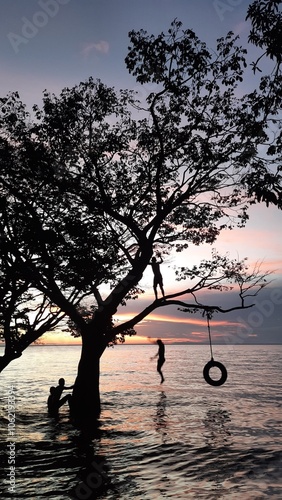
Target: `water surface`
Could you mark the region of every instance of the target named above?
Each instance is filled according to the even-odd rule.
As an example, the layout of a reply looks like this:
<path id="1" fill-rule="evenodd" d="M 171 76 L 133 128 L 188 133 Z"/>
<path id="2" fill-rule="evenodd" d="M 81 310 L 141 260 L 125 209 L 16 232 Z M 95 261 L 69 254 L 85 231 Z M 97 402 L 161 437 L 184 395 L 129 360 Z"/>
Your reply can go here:
<path id="1" fill-rule="evenodd" d="M 267 498 L 282 499 L 281 374 L 282 346 L 214 346 L 214 357 L 225 365 L 228 371 L 228 380 L 222 387 L 212 387 L 205 382 L 202 375 L 203 366 L 210 359 L 208 346 L 166 346 L 166 362 L 163 370 L 166 381 L 161 386 L 156 369 L 156 360 L 151 362 L 149 358 L 157 352 L 157 346 L 124 346 L 108 349 L 104 354 L 101 365 L 101 390 L 103 409 L 97 434 L 89 444 L 69 422 L 67 407 L 63 407 L 58 421 L 49 417 L 45 408 L 50 385 L 54 385 L 62 375 L 69 386 L 73 383 L 81 348 L 74 346 L 61 347 L 45 346 L 31 347 L 2 373 L 0 410 L 1 428 L 1 498 L 31 499 L 76 500 L 96 498 L 125 500 L 133 498 L 147 500 L 172 498 L 183 499 L 231 499 L 258 500 Z M 8 434 L 7 398 L 12 387 L 14 392 L 16 421 L 15 437 Z M 15 491 L 9 491 L 9 443 L 15 439 L 16 466 Z"/>

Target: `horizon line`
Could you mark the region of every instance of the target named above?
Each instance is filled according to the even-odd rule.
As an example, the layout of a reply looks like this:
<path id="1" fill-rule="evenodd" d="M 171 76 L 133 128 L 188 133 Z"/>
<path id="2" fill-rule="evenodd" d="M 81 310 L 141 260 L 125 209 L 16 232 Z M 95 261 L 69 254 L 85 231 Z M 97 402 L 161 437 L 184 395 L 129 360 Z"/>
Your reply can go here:
<path id="1" fill-rule="evenodd" d="M 271 342 L 267 343 L 263 342 L 246 342 L 238 344 L 239 343 L 233 343 L 217 342 L 213 342 L 213 345 L 239 346 L 242 345 L 282 345 L 282 342 Z M 28 347 L 46 347 L 44 346 L 63 347 L 67 346 L 76 347 L 81 347 L 83 344 L 73 344 L 71 343 L 67 344 L 63 343 L 59 344 L 55 343 L 53 344 L 49 343 L 43 344 L 32 344 Z M 169 345 L 209 345 L 209 342 L 201 342 L 203 343 L 195 342 L 188 341 L 186 342 L 170 342 L 165 345 Z M 107 347 L 127 346 L 148 345 L 152 345 L 154 344 L 147 343 L 119 343 L 112 346 Z M 165 339 L 162 340 L 165 342 Z"/>

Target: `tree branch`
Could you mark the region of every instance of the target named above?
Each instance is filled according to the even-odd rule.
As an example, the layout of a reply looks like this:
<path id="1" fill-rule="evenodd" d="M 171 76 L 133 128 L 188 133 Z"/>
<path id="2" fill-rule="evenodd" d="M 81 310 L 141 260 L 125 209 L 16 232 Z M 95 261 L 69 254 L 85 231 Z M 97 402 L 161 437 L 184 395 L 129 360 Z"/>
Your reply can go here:
<path id="1" fill-rule="evenodd" d="M 184 313 L 186 308 L 186 310 L 190 309 L 194 311 L 196 310 L 213 312 L 214 311 L 221 313 L 228 313 L 237 310 L 248 309 L 254 306 L 253 304 L 246 306 L 237 306 L 225 309 L 218 306 L 202 305 L 198 304 L 188 303 L 178 300 L 168 300 L 165 296 L 164 298 L 158 299 L 145 308 L 145 309 L 129 320 L 113 328 L 112 334 L 115 335 L 122 333 L 125 330 L 132 328 L 145 318 L 152 312 L 156 309 L 161 307 L 165 307 L 171 305 L 176 305 L 182 308 Z"/>

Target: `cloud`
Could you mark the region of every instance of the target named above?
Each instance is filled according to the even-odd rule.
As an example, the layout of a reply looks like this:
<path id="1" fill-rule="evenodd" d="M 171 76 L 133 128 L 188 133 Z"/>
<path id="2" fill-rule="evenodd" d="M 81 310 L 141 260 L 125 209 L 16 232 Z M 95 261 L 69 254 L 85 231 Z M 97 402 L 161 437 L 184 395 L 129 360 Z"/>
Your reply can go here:
<path id="1" fill-rule="evenodd" d="M 246 22 L 246 21 L 242 21 L 240 22 L 234 26 L 233 31 L 235 35 L 241 35 L 243 33 L 247 33 L 249 31 L 250 27 L 249 23 Z"/>
<path id="2" fill-rule="evenodd" d="M 234 344 L 238 345 L 248 343 L 282 344 L 280 323 L 282 298 L 282 281 L 278 279 L 273 283 L 264 289 L 250 301 L 255 305 L 248 309 L 240 309 L 229 312 L 227 316 L 219 314 L 213 317 L 211 323 L 211 332 L 213 343 Z M 139 336 L 144 337 L 150 336 L 154 338 L 175 339 L 175 341 L 204 343 L 208 342 L 207 320 L 200 314 L 186 314 L 175 307 L 163 307 L 154 311 L 140 322 L 135 328 Z M 115 317 L 122 323 L 130 319 L 149 304 L 148 297 L 141 297 L 136 301 L 128 302 L 126 309 L 120 308 Z M 237 300 L 237 292 L 233 290 L 227 293 L 211 292 L 211 299 L 212 303 L 220 305 L 224 308 L 241 305 Z M 208 303 L 206 295 L 202 293 L 201 303 Z"/>
<path id="3" fill-rule="evenodd" d="M 88 59 L 89 56 L 93 51 L 98 53 L 107 54 L 109 51 L 110 46 L 108 42 L 104 40 L 100 40 L 99 42 L 95 43 L 94 42 L 88 43 L 84 45 L 81 52 L 84 57 Z"/>

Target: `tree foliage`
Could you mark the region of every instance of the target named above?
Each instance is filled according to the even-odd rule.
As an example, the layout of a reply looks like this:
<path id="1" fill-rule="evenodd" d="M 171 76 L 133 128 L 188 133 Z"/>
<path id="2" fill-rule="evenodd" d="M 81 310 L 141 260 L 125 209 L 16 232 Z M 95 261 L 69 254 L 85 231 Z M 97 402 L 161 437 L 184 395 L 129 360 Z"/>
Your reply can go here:
<path id="1" fill-rule="evenodd" d="M 265 51 L 260 57 L 261 58 L 265 55 L 276 61 L 277 67 L 279 67 L 281 63 L 281 49 L 282 23 L 281 0 L 256 0 L 248 7 L 247 19 L 250 19 L 252 23 L 252 28 L 249 35 L 249 40 L 255 45 Z"/>
<path id="2" fill-rule="evenodd" d="M 197 300 L 196 293 L 205 288 L 219 288 L 232 280 L 242 287 L 248 278 L 243 263 L 230 262 L 219 256 L 197 268 L 177 270 L 176 277 L 197 278 L 197 287 L 187 286 L 177 297 L 168 295 L 165 301 L 158 300 L 127 322 L 120 324 L 113 321 L 117 308 L 142 294 L 139 283 L 154 251 L 159 248 L 165 253 L 187 249 L 188 245 L 214 244 L 222 228 L 244 227 L 248 218 L 247 210 L 250 205 L 261 200 L 281 207 L 281 132 L 280 128 L 281 88 L 280 59 L 272 38 L 277 35 L 280 25 L 258 40 L 255 34 L 265 27 L 255 8 L 264 6 L 264 2 L 255 2 L 248 15 L 253 19 L 252 41 L 258 46 L 267 45 L 266 55 L 277 59 L 274 75 L 262 75 L 252 92 L 242 95 L 241 86 L 247 65 L 247 52 L 232 33 L 219 39 L 215 50 L 209 50 L 191 29 L 184 30 L 178 20 L 173 21 L 167 33 L 152 36 L 143 30 L 131 32 L 126 66 L 140 84 L 152 83 L 155 87 L 144 103 L 139 102 L 134 92 L 127 90 L 118 91 L 90 78 L 71 88 L 64 88 L 59 96 L 44 92 L 42 107 L 34 106 L 33 116 L 27 112 L 16 92 L 1 99 L 0 159 L 1 163 L 0 202 L 1 262 L 1 333 L 6 342 L 6 364 L 45 332 L 53 330 L 64 321 L 81 333 L 83 341 L 94 335 L 102 352 L 107 345 L 134 333 L 134 325 L 157 307 L 176 304 L 190 311 L 209 308 Z M 257 271 L 253 277 L 256 290 L 264 286 L 264 278 Z M 237 307 L 246 307 L 241 301 Z"/>

